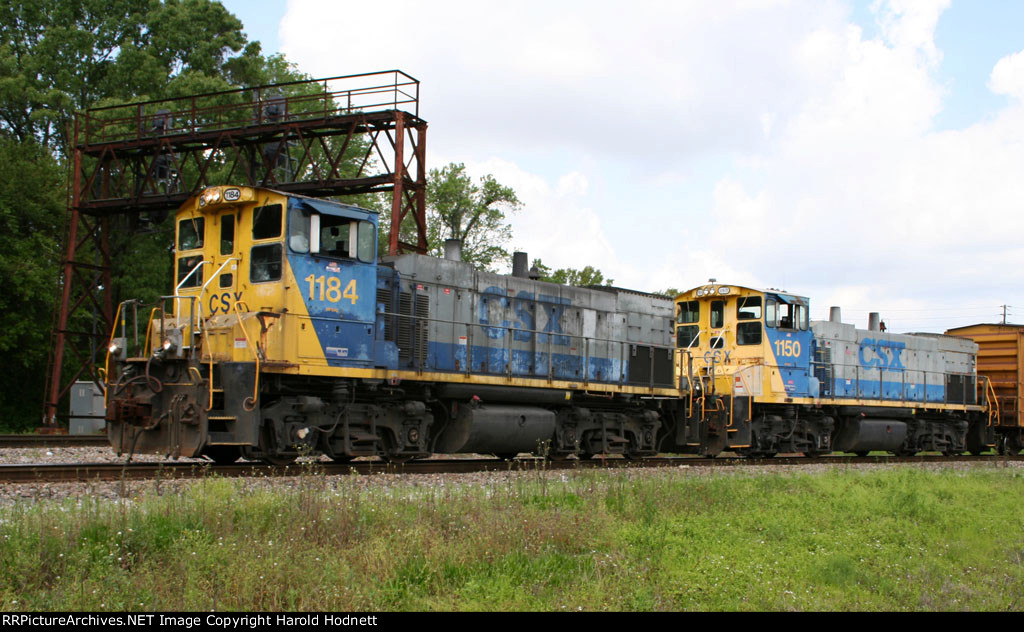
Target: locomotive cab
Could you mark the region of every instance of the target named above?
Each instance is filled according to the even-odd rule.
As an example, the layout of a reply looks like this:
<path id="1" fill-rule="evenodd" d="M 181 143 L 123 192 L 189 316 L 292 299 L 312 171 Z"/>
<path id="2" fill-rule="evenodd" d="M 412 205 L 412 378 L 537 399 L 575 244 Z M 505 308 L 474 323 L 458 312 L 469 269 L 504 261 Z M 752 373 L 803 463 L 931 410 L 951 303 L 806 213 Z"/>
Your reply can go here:
<path id="1" fill-rule="evenodd" d="M 176 239 L 176 280 L 173 326 L 182 331 L 187 342 L 194 335 L 205 334 L 204 362 L 258 361 L 270 365 L 289 365 L 372 366 L 374 362 L 374 290 L 376 283 L 376 213 L 359 208 L 247 188 L 211 187 L 179 212 Z M 285 344 L 286 338 L 299 344 Z"/>
<path id="2" fill-rule="evenodd" d="M 808 315 L 808 299 L 775 291 L 765 292 L 737 286 L 710 284 L 685 293 L 676 299 L 676 342 L 681 351 L 680 381 L 693 390 L 702 390 L 709 394 L 729 396 L 817 397 L 816 380 L 808 377 L 812 344 Z"/>

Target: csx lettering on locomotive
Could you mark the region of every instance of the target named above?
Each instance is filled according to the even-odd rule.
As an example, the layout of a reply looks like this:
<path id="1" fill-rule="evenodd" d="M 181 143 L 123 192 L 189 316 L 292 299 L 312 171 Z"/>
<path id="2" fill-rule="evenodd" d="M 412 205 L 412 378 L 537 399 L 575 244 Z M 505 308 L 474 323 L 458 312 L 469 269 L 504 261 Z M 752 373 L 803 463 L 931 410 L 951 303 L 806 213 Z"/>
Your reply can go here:
<path id="1" fill-rule="evenodd" d="M 861 366 L 869 368 L 880 368 L 890 370 L 904 370 L 900 357 L 901 352 L 907 347 L 905 342 L 889 340 L 878 340 L 871 338 L 864 338 L 859 345 L 858 355 Z"/>

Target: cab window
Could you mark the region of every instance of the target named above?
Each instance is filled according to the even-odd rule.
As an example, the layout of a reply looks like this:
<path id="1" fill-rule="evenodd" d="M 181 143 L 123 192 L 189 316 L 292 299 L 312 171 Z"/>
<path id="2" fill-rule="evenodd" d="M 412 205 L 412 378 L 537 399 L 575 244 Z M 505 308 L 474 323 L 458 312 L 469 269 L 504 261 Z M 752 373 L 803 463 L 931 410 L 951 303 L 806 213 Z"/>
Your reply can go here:
<path id="1" fill-rule="evenodd" d="M 203 281 L 203 271 L 199 270 L 189 276 L 194 268 L 202 263 L 203 258 L 200 254 L 195 256 L 185 257 L 178 258 L 177 280 L 176 284 L 183 288 L 199 287 Z M 181 281 L 185 281 L 184 285 Z"/>
<path id="2" fill-rule="evenodd" d="M 280 243 L 274 243 L 255 246 L 251 249 L 250 274 L 250 282 L 257 283 L 281 280 L 282 274 L 282 247 Z"/>
<path id="3" fill-rule="evenodd" d="M 355 259 L 367 263 L 374 263 L 376 256 L 376 237 L 374 225 L 368 221 L 359 221 L 348 218 L 322 215 L 320 221 L 319 253 L 327 256 L 334 257 Z"/>
<path id="4" fill-rule="evenodd" d="M 353 245 L 351 225 L 355 223 L 346 218 L 341 218 L 325 215 L 321 219 L 320 253 L 329 256 L 347 258 L 355 257 L 351 250 Z"/>
<path id="5" fill-rule="evenodd" d="M 677 327 L 677 347 L 682 348 L 689 348 L 699 346 L 699 342 L 698 338 L 699 332 L 699 327 L 696 325 L 687 325 Z"/>
<path id="6" fill-rule="evenodd" d="M 807 306 L 798 304 L 780 303 L 777 306 L 777 327 L 781 329 L 802 330 L 806 331 L 809 327 Z"/>
<path id="7" fill-rule="evenodd" d="M 302 253 L 308 253 L 310 248 L 310 217 L 308 213 L 299 208 L 294 207 L 289 210 L 289 237 L 288 241 L 290 249 L 295 252 Z"/>
<path id="8" fill-rule="evenodd" d="M 190 218 L 184 219 L 179 221 L 178 240 L 177 248 L 180 251 L 192 250 L 202 248 L 204 240 L 204 218 Z"/>
<path id="9" fill-rule="evenodd" d="M 253 240 L 269 239 L 281 236 L 282 216 L 282 206 L 278 204 L 254 207 L 253 213 L 252 236 Z"/>
<path id="10" fill-rule="evenodd" d="M 759 320 L 741 322 L 737 324 L 737 345 L 757 345 L 762 343 L 762 328 Z"/>
<path id="11" fill-rule="evenodd" d="M 697 323 L 699 320 L 699 301 L 689 301 L 685 302 L 679 303 L 677 307 L 677 323 Z"/>
<path id="12" fill-rule="evenodd" d="M 374 262 L 376 258 L 376 245 L 377 241 L 373 224 L 367 221 L 360 221 L 358 224 L 358 258 L 361 262 L 370 263 Z"/>
<path id="13" fill-rule="evenodd" d="M 234 251 L 234 227 L 235 229 L 234 215 L 226 215 L 220 218 L 221 224 L 220 249 L 220 255 L 231 255 Z"/>
<path id="14" fill-rule="evenodd" d="M 724 326 L 724 311 L 725 301 L 712 301 L 710 315 L 710 328 L 720 328 Z"/>
<path id="15" fill-rule="evenodd" d="M 762 314 L 762 302 L 760 296 L 746 296 L 738 299 L 737 304 L 737 320 L 743 320 L 760 319 Z"/>

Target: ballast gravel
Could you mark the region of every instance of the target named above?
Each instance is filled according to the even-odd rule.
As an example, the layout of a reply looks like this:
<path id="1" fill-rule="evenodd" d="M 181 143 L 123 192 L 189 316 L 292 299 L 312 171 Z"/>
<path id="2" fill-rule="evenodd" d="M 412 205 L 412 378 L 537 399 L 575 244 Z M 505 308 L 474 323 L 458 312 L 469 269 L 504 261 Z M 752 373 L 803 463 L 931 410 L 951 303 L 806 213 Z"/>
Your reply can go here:
<path id="1" fill-rule="evenodd" d="M 190 486 L 204 484 L 203 479 L 179 479 L 175 480 L 105 481 L 66 483 L 0 482 L 0 507 L 43 501 L 102 498 L 122 502 L 130 502 L 148 493 L 164 494 L 177 493 Z M 325 475 L 322 483 L 328 487 L 342 486 L 352 489 L 377 488 L 384 489 L 437 487 L 500 486 L 527 479 L 532 480 L 565 481 L 591 470 L 529 469 L 521 471 L 501 471 L 466 473 L 424 474 Z M 791 473 L 810 474 L 832 471 L 837 466 L 825 464 L 718 467 L 695 465 L 681 465 L 669 468 L 626 468 L 607 472 L 607 476 L 623 476 L 630 480 L 649 476 L 724 476 Z M 8 448 L 0 450 L 0 464 L 91 463 L 117 463 L 126 460 L 105 447 L 52 447 L 48 448 Z M 1024 461 L 1001 461 L 996 464 L 964 462 L 906 464 L 846 464 L 843 468 L 861 470 L 888 469 L 896 467 L 908 467 L 932 470 L 966 470 L 979 467 L 1006 467 L 1024 471 Z M 294 488 L 309 482 L 300 477 L 240 478 L 240 484 L 246 488 Z M 135 455 L 132 460 L 140 462 L 158 462 L 168 460 L 158 455 Z M 180 459 L 179 462 L 205 462 L 205 459 Z"/>

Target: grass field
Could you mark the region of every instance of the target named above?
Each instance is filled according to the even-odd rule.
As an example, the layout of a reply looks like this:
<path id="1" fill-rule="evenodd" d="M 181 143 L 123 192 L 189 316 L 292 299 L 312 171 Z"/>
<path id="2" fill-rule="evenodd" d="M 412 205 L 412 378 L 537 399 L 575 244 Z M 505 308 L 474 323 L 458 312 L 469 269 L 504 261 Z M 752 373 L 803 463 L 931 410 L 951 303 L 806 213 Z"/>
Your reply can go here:
<path id="1" fill-rule="evenodd" d="M 148 493 L 118 502 L 96 500 L 27 503 L 0 510 L 0 610 L 330 610 L 334 611 L 459 610 L 1024 610 L 1024 470 L 1014 467 L 903 469 L 840 469 L 818 474 L 674 471 L 607 473 L 527 473 L 509 482 L 460 486 L 360 485 L 356 478 L 303 476 L 292 489 L 248 485 L 237 480 L 207 479 L 175 494 Z"/>

